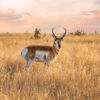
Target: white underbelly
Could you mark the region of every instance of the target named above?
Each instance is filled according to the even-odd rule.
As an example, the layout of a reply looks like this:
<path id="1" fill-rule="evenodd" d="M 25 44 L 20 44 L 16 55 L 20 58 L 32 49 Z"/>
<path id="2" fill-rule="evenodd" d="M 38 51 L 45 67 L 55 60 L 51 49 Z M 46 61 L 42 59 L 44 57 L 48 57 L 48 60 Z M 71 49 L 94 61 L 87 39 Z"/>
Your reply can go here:
<path id="1" fill-rule="evenodd" d="M 40 50 L 36 51 L 35 55 L 35 59 L 38 61 L 46 61 L 48 58 L 49 52 L 43 51 L 38 51 Z"/>

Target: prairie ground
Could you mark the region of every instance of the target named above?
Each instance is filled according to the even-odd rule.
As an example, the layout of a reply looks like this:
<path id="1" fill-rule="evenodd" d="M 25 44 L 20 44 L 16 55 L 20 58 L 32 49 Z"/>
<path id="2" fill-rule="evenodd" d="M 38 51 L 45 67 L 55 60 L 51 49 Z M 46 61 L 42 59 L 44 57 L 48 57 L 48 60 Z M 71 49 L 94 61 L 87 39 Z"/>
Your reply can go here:
<path id="1" fill-rule="evenodd" d="M 25 65 L 26 64 L 24 60 L 21 56 L 21 50 L 25 47 L 31 45 L 48 45 L 52 46 L 53 44 L 53 39 L 52 35 L 41 35 L 41 39 L 34 39 L 33 35 L 31 34 L 1 34 L 0 37 L 0 89 L 0 100 L 100 100 L 100 35 L 84 35 L 80 36 L 70 35 L 66 35 L 66 36 L 62 42 L 62 47 L 57 58 L 49 65 L 49 67 L 45 66 L 43 63 L 35 62 L 32 65 L 29 69 L 28 73 L 24 71 Z"/>

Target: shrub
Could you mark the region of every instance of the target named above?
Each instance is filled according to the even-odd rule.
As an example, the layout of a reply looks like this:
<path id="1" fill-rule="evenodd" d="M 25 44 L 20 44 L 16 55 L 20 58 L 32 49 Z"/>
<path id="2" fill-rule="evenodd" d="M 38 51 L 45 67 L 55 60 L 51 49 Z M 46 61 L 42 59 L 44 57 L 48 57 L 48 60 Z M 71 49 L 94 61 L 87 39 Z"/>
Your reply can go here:
<path id="1" fill-rule="evenodd" d="M 73 34 L 78 35 L 84 35 L 85 34 L 84 31 L 80 30 L 75 30 L 77 31 Z"/>
<path id="2" fill-rule="evenodd" d="M 34 37 L 37 38 L 39 38 L 39 34 L 41 34 L 40 31 L 40 29 L 36 28 L 35 31 Z"/>

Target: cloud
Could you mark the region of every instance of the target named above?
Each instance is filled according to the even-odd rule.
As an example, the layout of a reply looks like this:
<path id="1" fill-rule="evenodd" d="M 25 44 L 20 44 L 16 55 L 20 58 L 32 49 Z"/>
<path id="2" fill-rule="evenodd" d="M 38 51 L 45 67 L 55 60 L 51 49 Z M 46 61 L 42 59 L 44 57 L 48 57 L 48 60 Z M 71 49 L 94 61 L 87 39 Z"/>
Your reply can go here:
<path id="1" fill-rule="evenodd" d="M 8 10 L 4 12 L 0 12 L 0 20 L 19 20 L 22 16 L 19 14 L 17 14 L 13 11 L 15 10 L 9 9 Z"/>
<path id="2" fill-rule="evenodd" d="M 16 20 L 14 21 L 22 19 L 22 17 L 26 16 L 30 16 L 32 15 L 28 12 L 20 12 L 20 13 L 16 11 L 13 9 L 8 9 L 4 11 L 0 11 L 0 20 L 5 20 L 12 21 Z"/>
<path id="3" fill-rule="evenodd" d="M 91 16 L 99 13 L 100 11 L 98 10 L 93 10 L 89 11 L 82 11 L 81 14 L 83 16 Z"/>
<path id="4" fill-rule="evenodd" d="M 99 13 L 99 11 L 97 10 L 93 10 L 91 11 L 90 12 L 90 13 L 95 14 Z"/>
<path id="5" fill-rule="evenodd" d="M 29 17 L 31 17 L 31 14 L 28 12 L 18 12 L 13 9 L 5 9 L 1 11 L 0 12 L 0 32 L 25 32 L 26 27 L 27 25 L 26 26 L 27 22 L 27 18 L 30 19 Z"/>
<path id="6" fill-rule="evenodd" d="M 70 15 L 70 17 L 75 16 L 81 11 L 85 11 L 84 10 L 86 11 L 92 8 L 93 7 L 93 0 L 92 1 L 92 2 L 91 2 L 87 0 L 35 0 L 37 1 L 29 0 L 31 1 L 29 5 L 27 7 L 28 10 L 32 13 L 36 15 L 43 14 L 41 15 L 51 16 L 60 15 L 69 17 Z M 85 4 L 85 8 L 84 6 Z"/>
<path id="7" fill-rule="evenodd" d="M 7 14 L 3 13 L 0 13 L 0 19 L 7 20 L 17 20 L 21 18 L 21 16 L 16 14 L 12 14 L 6 13 Z"/>
<path id="8" fill-rule="evenodd" d="M 28 16 L 32 16 L 29 12 L 25 12 L 24 15 Z"/>
<path id="9" fill-rule="evenodd" d="M 95 2 L 98 4 L 100 4 L 100 0 L 99 0 Z"/>
<path id="10" fill-rule="evenodd" d="M 89 32 L 93 32 L 94 30 L 97 30 L 98 32 L 100 32 L 100 10 L 91 10 L 91 11 L 84 11 L 84 12 L 81 12 L 80 16 L 82 17 L 78 18 L 78 19 L 75 19 L 77 22 L 76 22 L 78 24 L 80 23 L 80 26 L 82 26 L 83 29 Z M 83 26 L 82 25 L 83 25 Z"/>
<path id="11" fill-rule="evenodd" d="M 98 10 L 99 4 L 98 6 L 100 0 L 98 0 L 96 3 L 95 0 L 58 0 L 60 1 L 56 0 L 28 0 L 27 3 L 27 7 L 26 7 L 23 9 L 6 9 L 0 8 L 3 11 L 0 11 L 0 25 L 4 27 L 9 31 L 11 32 L 15 31 L 19 32 L 23 32 L 27 31 L 32 30 L 33 33 L 33 29 L 37 27 L 37 28 L 41 28 L 44 32 L 51 32 L 52 27 L 65 27 L 70 31 L 74 31 L 77 29 L 85 29 L 91 31 L 93 31 L 93 29 L 97 28 L 97 26 L 100 27 L 98 23 L 100 22 L 100 18 L 99 13 L 100 15 L 100 10 Z M 8 31 L 6 30 L 3 31 Z M 0 30 L 1 32 L 1 28 Z M 94 28 L 93 27 L 94 25 Z"/>

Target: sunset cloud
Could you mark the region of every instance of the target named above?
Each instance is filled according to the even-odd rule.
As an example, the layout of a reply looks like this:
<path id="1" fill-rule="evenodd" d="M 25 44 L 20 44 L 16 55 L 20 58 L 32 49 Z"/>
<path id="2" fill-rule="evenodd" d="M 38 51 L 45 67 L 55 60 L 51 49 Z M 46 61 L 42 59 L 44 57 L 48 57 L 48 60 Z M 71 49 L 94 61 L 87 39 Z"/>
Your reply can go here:
<path id="1" fill-rule="evenodd" d="M 22 16 L 17 14 L 5 13 L 0 12 L 0 20 L 19 20 Z"/>
<path id="2" fill-rule="evenodd" d="M 33 32 L 36 27 L 41 29 L 44 32 L 51 32 L 51 28 L 53 27 L 57 28 L 58 27 L 65 27 L 67 28 L 69 32 L 74 31 L 78 29 L 82 29 L 89 32 L 94 32 L 92 31 L 96 30 L 100 32 L 100 10 L 99 3 L 100 5 L 100 0 L 97 1 L 93 0 L 58 0 L 19 0 L 0 0 L 3 2 L 0 2 L 0 32 L 7 32 L 5 31 L 14 32 L 23 32 L 27 31 L 29 32 Z"/>
<path id="3" fill-rule="evenodd" d="M 95 2 L 98 4 L 100 4 L 100 0 L 99 0 Z"/>

